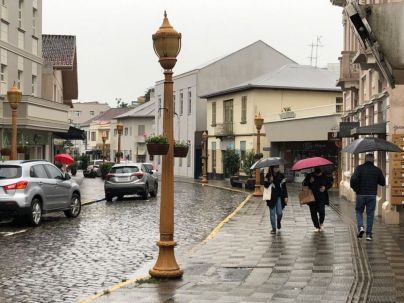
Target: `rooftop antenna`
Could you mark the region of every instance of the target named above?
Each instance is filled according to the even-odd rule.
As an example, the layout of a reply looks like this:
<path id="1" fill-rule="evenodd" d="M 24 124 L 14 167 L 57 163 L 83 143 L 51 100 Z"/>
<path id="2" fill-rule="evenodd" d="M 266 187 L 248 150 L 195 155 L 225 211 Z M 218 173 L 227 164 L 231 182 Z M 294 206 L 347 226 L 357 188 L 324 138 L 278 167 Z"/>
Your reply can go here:
<path id="1" fill-rule="evenodd" d="M 313 66 L 313 60 L 314 62 L 314 66 L 317 67 L 318 55 L 318 48 L 323 46 L 321 43 L 321 37 L 323 36 L 317 36 L 316 41 L 316 43 L 313 43 L 313 42 L 309 45 L 311 48 L 311 54 L 308 58 L 310 59 L 310 65 Z M 315 55 L 313 55 L 314 51 L 315 49 Z"/>

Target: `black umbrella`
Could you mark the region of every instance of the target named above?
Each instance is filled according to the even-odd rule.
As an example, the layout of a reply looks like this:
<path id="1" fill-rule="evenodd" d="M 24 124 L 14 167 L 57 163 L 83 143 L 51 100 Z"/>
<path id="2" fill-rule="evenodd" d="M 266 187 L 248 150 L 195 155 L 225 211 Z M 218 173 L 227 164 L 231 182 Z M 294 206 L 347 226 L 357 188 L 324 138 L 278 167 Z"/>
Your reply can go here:
<path id="1" fill-rule="evenodd" d="M 251 170 L 256 169 L 267 167 L 280 165 L 283 164 L 283 160 L 279 157 L 268 157 L 270 158 L 261 159 L 254 163 L 250 168 Z"/>
<path id="2" fill-rule="evenodd" d="M 353 153 L 361 153 L 378 151 L 395 152 L 403 152 L 404 150 L 392 143 L 383 139 L 371 137 L 363 138 L 354 140 L 351 144 L 342 149 L 342 152 Z"/>

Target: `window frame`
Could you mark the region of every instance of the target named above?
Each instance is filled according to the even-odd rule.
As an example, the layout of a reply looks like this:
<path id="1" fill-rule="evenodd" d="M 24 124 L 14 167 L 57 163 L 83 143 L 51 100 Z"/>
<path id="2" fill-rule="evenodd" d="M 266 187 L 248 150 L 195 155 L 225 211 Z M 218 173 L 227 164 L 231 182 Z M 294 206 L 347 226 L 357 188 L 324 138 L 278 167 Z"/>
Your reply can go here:
<path id="1" fill-rule="evenodd" d="M 241 124 L 246 124 L 247 122 L 247 96 L 242 96 L 241 103 Z"/>
<path id="2" fill-rule="evenodd" d="M 211 116 L 211 126 L 213 126 L 213 127 L 217 125 L 217 114 L 216 112 L 217 108 L 217 104 L 215 100 L 213 103 L 212 101 L 212 106 L 211 111 L 212 115 Z"/>

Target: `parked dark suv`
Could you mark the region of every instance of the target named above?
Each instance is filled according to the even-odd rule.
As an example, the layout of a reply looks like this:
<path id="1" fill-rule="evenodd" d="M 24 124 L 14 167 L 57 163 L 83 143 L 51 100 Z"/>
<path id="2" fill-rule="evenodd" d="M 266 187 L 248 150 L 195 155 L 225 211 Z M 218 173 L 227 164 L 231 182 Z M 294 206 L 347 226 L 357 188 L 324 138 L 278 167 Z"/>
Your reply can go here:
<path id="1" fill-rule="evenodd" d="M 68 174 L 64 174 L 53 164 L 43 160 L 18 161 L 6 161 L 0 162 L 0 216 L 5 217 L 20 217 L 24 218 L 26 222 L 33 226 L 38 226 L 41 222 L 43 213 L 58 211 L 63 211 L 67 217 L 75 218 L 80 214 L 81 208 L 80 191 L 79 186 Z"/>

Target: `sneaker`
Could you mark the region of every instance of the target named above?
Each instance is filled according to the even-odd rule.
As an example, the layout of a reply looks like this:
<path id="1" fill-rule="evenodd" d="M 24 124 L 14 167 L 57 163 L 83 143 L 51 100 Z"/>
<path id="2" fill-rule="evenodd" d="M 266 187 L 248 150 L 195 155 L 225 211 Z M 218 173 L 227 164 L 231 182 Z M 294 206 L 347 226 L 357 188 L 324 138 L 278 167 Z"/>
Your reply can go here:
<path id="1" fill-rule="evenodd" d="M 358 238 L 362 238 L 364 234 L 365 230 L 364 231 L 364 227 L 360 227 L 360 229 L 357 235 Z"/>
<path id="2" fill-rule="evenodd" d="M 270 233 L 272 234 L 276 234 L 276 230 L 274 229 L 272 229 Z"/>
<path id="3" fill-rule="evenodd" d="M 277 224 L 277 229 L 281 229 L 281 221 L 278 221 Z"/>
<path id="4" fill-rule="evenodd" d="M 372 235 L 367 235 L 366 238 L 367 241 L 372 241 L 373 240 Z"/>
<path id="5" fill-rule="evenodd" d="M 323 231 L 324 229 L 324 224 L 321 224 L 320 226 L 320 230 Z"/>
<path id="6" fill-rule="evenodd" d="M 320 228 L 316 228 L 315 227 L 314 232 L 320 232 Z"/>

